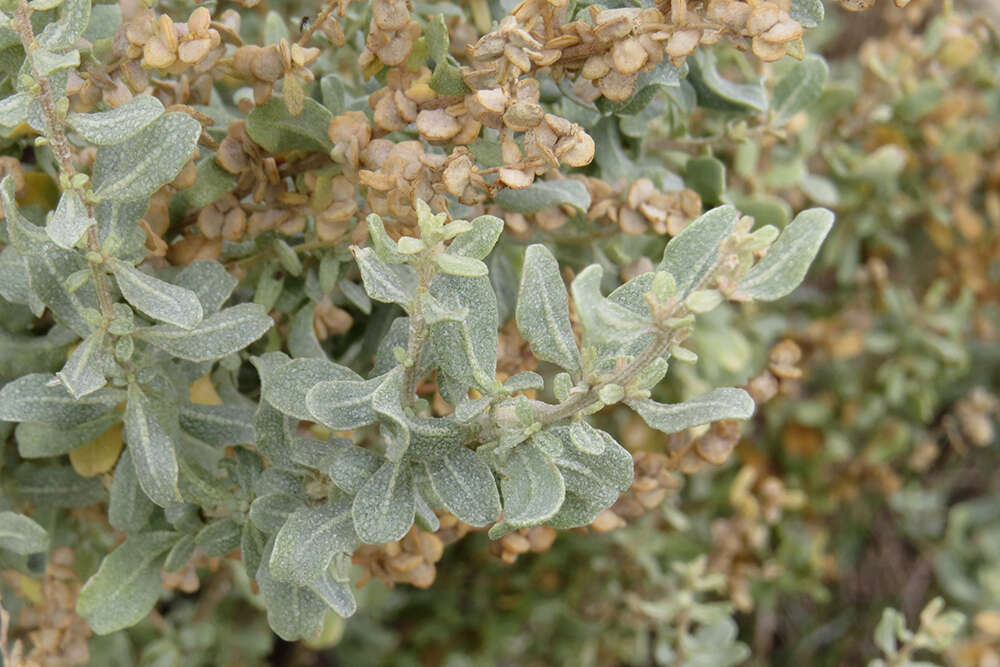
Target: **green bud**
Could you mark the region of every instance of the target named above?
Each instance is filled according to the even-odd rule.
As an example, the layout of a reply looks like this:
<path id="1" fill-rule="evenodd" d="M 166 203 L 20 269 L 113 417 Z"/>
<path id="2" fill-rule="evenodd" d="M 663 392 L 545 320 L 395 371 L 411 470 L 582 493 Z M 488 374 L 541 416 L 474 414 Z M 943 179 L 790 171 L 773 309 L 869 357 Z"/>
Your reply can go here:
<path id="1" fill-rule="evenodd" d="M 598 392 L 598 396 L 605 405 L 612 405 L 621 401 L 624 397 L 625 393 L 622 386 L 614 383 L 609 383 L 600 388 Z"/>

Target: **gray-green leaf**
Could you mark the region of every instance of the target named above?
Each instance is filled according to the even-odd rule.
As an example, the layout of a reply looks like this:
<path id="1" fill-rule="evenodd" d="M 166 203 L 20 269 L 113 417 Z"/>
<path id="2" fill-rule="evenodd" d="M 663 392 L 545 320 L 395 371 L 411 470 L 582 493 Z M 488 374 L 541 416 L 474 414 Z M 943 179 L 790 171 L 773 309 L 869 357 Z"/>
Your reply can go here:
<path id="1" fill-rule="evenodd" d="M 817 55 L 810 55 L 793 65 L 777 83 L 773 94 L 772 107 L 775 113 L 774 121 L 776 125 L 784 125 L 790 118 L 816 100 L 821 94 L 828 77 L 829 69 L 824 59 Z"/>
<path id="2" fill-rule="evenodd" d="M 578 420 L 571 423 L 568 429 L 568 437 L 573 446 L 578 450 L 583 453 L 596 456 L 601 454 L 604 450 L 605 442 L 602 432 L 596 429 L 584 420 Z"/>
<path id="3" fill-rule="evenodd" d="M 834 222 L 834 213 L 822 208 L 813 208 L 802 212 L 786 227 L 761 261 L 753 267 L 739 284 L 740 289 L 756 300 L 771 301 L 787 295 L 800 284 Z"/>
<path id="4" fill-rule="evenodd" d="M 219 359 L 242 349 L 262 336 L 273 324 L 273 320 L 261 306 L 253 303 L 244 303 L 224 309 L 187 328 L 166 324 L 140 329 L 137 336 L 155 346 L 168 352 L 174 356 L 192 361 L 209 361 Z"/>
<path id="5" fill-rule="evenodd" d="M 701 284 L 715 267 L 718 260 L 720 245 L 734 230 L 740 214 L 733 206 L 725 205 L 714 208 L 700 216 L 669 242 L 657 270 L 666 271 L 675 278 L 678 295 L 683 299 Z"/>
<path id="6" fill-rule="evenodd" d="M 77 611 L 97 634 L 106 634 L 134 625 L 143 619 L 152 609 L 158 597 L 161 585 L 160 570 L 164 554 L 179 537 L 176 533 L 160 531 L 131 536 L 104 559 L 98 570 L 85 584 L 81 590 L 76 606 Z"/>
<path id="7" fill-rule="evenodd" d="M 47 25 L 38 37 L 38 41 L 44 48 L 54 51 L 59 51 L 71 48 L 86 30 L 90 20 L 91 8 L 91 0 L 65 0 L 61 6 L 59 19 Z"/>
<path id="8" fill-rule="evenodd" d="M 186 113 L 172 112 L 163 115 L 123 142 L 111 147 L 103 147 L 98 150 L 93 172 L 94 193 L 97 198 L 126 202 L 150 196 L 163 185 L 173 180 L 193 154 L 202 129 L 201 124 Z"/>
<path id="9" fill-rule="evenodd" d="M 406 464 L 387 462 L 365 482 L 354 499 L 352 508 L 356 532 L 362 542 L 370 544 L 379 544 L 400 539 L 404 536 L 413 524 L 415 511 L 413 490 L 409 468 Z"/>
<path id="10" fill-rule="evenodd" d="M 298 150 L 315 150 L 327 152 L 334 147 L 327 132 L 332 116 L 331 112 L 314 100 L 307 97 L 302 112 L 296 116 L 291 115 L 282 99 L 273 96 L 268 102 L 251 110 L 246 119 L 246 131 L 254 141 L 270 152 L 277 153 Z"/>
<path id="11" fill-rule="evenodd" d="M 552 460 L 565 481 L 566 489 L 566 498 L 559 511 L 548 523 L 553 526 L 562 529 L 575 527 L 589 524 L 603 511 L 612 505 L 632 485 L 634 465 L 631 454 L 604 431 L 592 429 L 595 434 L 603 440 L 602 452 L 597 455 L 583 452 L 570 444 L 572 437 L 568 427 L 556 427 L 548 431 L 563 441 L 563 447 L 552 455 Z"/>
<path id="12" fill-rule="evenodd" d="M 530 214 L 562 205 L 568 205 L 582 212 L 588 211 L 591 203 L 591 198 L 589 192 L 581 181 L 573 179 L 564 179 L 560 180 L 539 181 L 527 188 L 502 190 L 496 197 L 496 201 L 506 210 L 517 213 Z"/>
<path id="13" fill-rule="evenodd" d="M 489 530 L 490 539 L 498 539 L 508 533 L 518 529 L 539 524 L 551 518 L 557 513 L 565 498 L 565 482 L 559 471 L 547 455 L 530 440 L 516 446 L 500 470 L 503 501 L 503 519 Z"/>
<path id="14" fill-rule="evenodd" d="M 571 287 L 576 312 L 583 330 L 583 338 L 586 345 L 593 345 L 609 342 L 624 343 L 650 330 L 653 326 L 652 321 L 637 314 L 624 306 L 604 297 L 601 292 L 603 269 L 600 265 L 594 264 L 587 267 L 576 276 Z"/>
<path id="15" fill-rule="evenodd" d="M 337 430 L 341 430 L 358 428 L 376 422 L 377 415 L 372 405 L 372 396 L 383 382 L 384 376 L 368 380 L 342 380 L 321 382 L 312 387 L 306 395 L 305 405 L 310 415 L 307 419 L 313 419 Z"/>
<path id="16" fill-rule="evenodd" d="M 74 399 L 61 384 L 51 384 L 53 376 L 45 374 L 30 374 L 21 377 L 5 385 L 0 391 L 0 420 L 9 421 L 34 421 L 68 428 L 98 418 L 120 401 L 121 392 L 109 390 L 92 393 L 82 399 Z"/>
<path id="17" fill-rule="evenodd" d="M 87 209 L 77 191 L 68 190 L 63 192 L 52 216 L 46 224 L 46 232 L 51 240 L 57 245 L 65 249 L 72 249 L 80 238 L 92 226 L 96 224 L 96 220 L 88 215 Z"/>
<path id="18" fill-rule="evenodd" d="M 687 428 L 724 419 L 748 419 L 755 411 L 755 403 L 745 390 L 737 388 L 719 388 L 693 399 L 677 404 L 662 404 L 649 399 L 632 400 L 627 402 L 643 419 L 650 426 L 665 433 L 677 433 Z"/>
<path id="19" fill-rule="evenodd" d="M 351 370 L 325 359 L 309 358 L 290 360 L 283 353 L 270 353 L 252 359 L 260 374 L 263 398 L 284 414 L 304 420 L 314 420 L 315 418 L 308 408 L 306 399 L 308 392 L 321 383 L 335 381 L 361 381 L 360 377 Z"/>
<path id="20" fill-rule="evenodd" d="M 96 330 L 76 347 L 65 365 L 56 375 L 75 399 L 79 399 L 100 389 L 106 385 L 105 369 L 107 361 L 107 355 L 104 347 L 105 335 L 104 330 Z"/>
<path id="21" fill-rule="evenodd" d="M 462 521 L 474 526 L 484 526 L 497 520 L 501 510 L 500 500 L 495 479 L 487 464 L 472 451 L 464 447 L 459 447 L 452 452 L 425 464 L 427 473 L 434 491 L 449 510 Z"/>
<path id="22" fill-rule="evenodd" d="M 66 122 L 84 139 L 90 143 L 99 146 L 109 146 L 121 143 L 141 131 L 166 112 L 161 102 L 153 95 L 140 95 L 112 110 L 103 112 L 84 113 L 70 112 L 67 116 Z"/>
<path id="23" fill-rule="evenodd" d="M 123 296 L 130 304 L 149 317 L 169 323 L 185 329 L 190 329 L 202 321 L 203 311 L 200 301 L 195 293 L 190 290 L 163 281 L 139 270 L 127 263 L 113 260 L 111 266 Z"/>
<path id="24" fill-rule="evenodd" d="M 115 529 L 127 533 L 136 533 L 145 526 L 156 507 L 141 488 L 129 450 L 125 449 L 116 465 L 111 487 L 108 508 L 108 517 L 111 524 Z"/>
<path id="25" fill-rule="evenodd" d="M 504 226 L 503 220 L 491 215 L 483 215 L 471 220 L 472 229 L 457 236 L 448 246 L 447 253 L 461 255 L 481 260 L 485 258 L 491 252 L 503 230 Z"/>
<path id="26" fill-rule="evenodd" d="M 328 567 L 335 553 L 351 554 L 359 543 L 354 528 L 350 498 L 343 497 L 317 507 L 302 507 L 291 514 L 276 536 L 270 562 L 270 572 L 275 579 L 303 586 L 319 578 Z"/>
<path id="27" fill-rule="evenodd" d="M 554 363 L 576 375 L 581 372 L 580 357 L 569 317 L 568 296 L 560 274 L 557 260 L 547 248 L 540 244 L 530 245 L 526 250 L 518 294 L 515 316 L 519 332 L 529 342 L 536 357 Z"/>
<path id="28" fill-rule="evenodd" d="M 49 538 L 46 530 L 29 517 L 9 511 L 2 511 L 0 515 L 0 549 L 5 549 L 21 555 L 27 555 L 47 551 L 49 544 Z"/>
<path id="29" fill-rule="evenodd" d="M 403 264 L 390 264 L 380 259 L 373 249 L 369 248 L 354 249 L 354 255 L 362 276 L 365 290 L 372 299 L 386 303 L 396 303 L 408 309 L 416 294 L 417 278 L 415 270 L 410 266 Z"/>
<path id="30" fill-rule="evenodd" d="M 149 399 L 136 384 L 130 384 L 124 422 L 125 437 L 133 460 L 137 477 L 142 488 L 150 499 L 159 506 L 164 507 L 183 501 L 178 486 L 178 465 L 173 440 L 154 415 Z"/>

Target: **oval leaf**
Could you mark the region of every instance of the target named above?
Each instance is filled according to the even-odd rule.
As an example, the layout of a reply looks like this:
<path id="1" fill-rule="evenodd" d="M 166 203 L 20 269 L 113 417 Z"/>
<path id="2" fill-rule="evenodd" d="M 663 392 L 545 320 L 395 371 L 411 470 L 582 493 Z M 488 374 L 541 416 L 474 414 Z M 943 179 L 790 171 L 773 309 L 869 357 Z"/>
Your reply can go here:
<path id="1" fill-rule="evenodd" d="M 813 208 L 802 212 L 786 227 L 761 261 L 753 267 L 739 284 L 740 289 L 756 300 L 771 301 L 786 296 L 800 284 L 834 222 L 834 214 L 827 209 Z"/>
<path id="2" fill-rule="evenodd" d="M 628 401 L 629 406 L 635 410 L 649 426 L 668 434 L 679 432 L 687 428 L 724 419 L 748 419 L 755 411 L 755 403 L 747 392 L 738 388 L 719 388 L 693 399 L 677 404 L 663 404 L 647 399 Z"/>
<path id="3" fill-rule="evenodd" d="M 95 197 L 102 200 L 106 199 L 121 202 L 126 202 L 150 196 L 162 186 L 173 180 L 193 154 L 202 129 L 201 124 L 186 113 L 172 112 L 163 115 L 123 142 L 111 147 L 103 147 L 98 150 L 92 177 Z"/>

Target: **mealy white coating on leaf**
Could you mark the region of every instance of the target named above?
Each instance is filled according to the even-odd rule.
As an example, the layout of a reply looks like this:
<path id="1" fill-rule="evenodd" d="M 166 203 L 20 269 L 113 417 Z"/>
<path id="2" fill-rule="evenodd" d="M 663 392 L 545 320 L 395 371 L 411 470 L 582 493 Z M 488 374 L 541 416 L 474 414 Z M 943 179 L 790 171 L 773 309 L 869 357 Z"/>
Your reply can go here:
<path id="1" fill-rule="evenodd" d="M 91 8 L 91 0 L 65 0 L 61 6 L 59 19 L 48 24 L 38 36 L 38 41 L 44 48 L 54 51 L 68 49 L 73 46 L 86 30 L 90 20 Z"/>
<path id="2" fill-rule="evenodd" d="M 361 381 L 361 377 L 350 369 L 339 365 L 327 359 L 309 358 L 291 360 L 281 352 L 273 352 L 251 359 L 260 374 L 262 387 L 262 397 L 269 403 L 283 413 L 303 420 L 315 419 L 307 406 L 306 397 L 308 392 L 320 383 L 330 381 Z"/>
<path id="3" fill-rule="evenodd" d="M 447 274 L 458 276 L 471 277 L 478 277 L 487 275 L 488 270 L 485 264 L 478 259 L 457 254 L 451 254 L 443 253 L 434 255 L 434 260 L 441 271 Z"/>
<path id="4" fill-rule="evenodd" d="M 129 450 L 125 448 L 116 464 L 109 495 L 108 508 L 108 520 L 116 530 L 127 533 L 137 533 L 145 526 L 156 507 L 143 491 L 138 480 Z"/>
<path id="5" fill-rule="evenodd" d="M 416 294 L 417 278 L 415 270 L 410 266 L 402 264 L 389 264 L 378 257 L 371 248 L 363 248 L 354 250 L 355 258 L 359 267 L 366 292 L 374 300 L 386 303 L 397 303 L 407 309 Z"/>
<path id="6" fill-rule="evenodd" d="M 212 558 L 225 556 L 234 550 L 239 546 L 242 530 L 240 525 L 233 518 L 225 517 L 206 524 L 196 535 L 196 544 L 205 555 Z"/>
<path id="7" fill-rule="evenodd" d="M 593 429 L 603 440 L 603 448 L 599 455 L 584 453 L 569 444 L 570 436 L 568 427 L 556 427 L 548 431 L 565 443 L 562 449 L 552 454 L 552 460 L 562 475 L 566 486 L 566 498 L 559 511 L 548 523 L 561 529 L 587 525 L 601 512 L 610 507 L 631 486 L 634 476 L 634 467 L 631 454 L 607 433 L 597 429 Z"/>
<path id="8" fill-rule="evenodd" d="M 194 292 L 198 297 L 206 314 L 218 311 L 232 293 L 239 281 L 228 272 L 220 262 L 205 260 L 198 260 L 189 264 L 175 276 L 174 283 L 179 286 L 184 287 Z"/>
<path id="9" fill-rule="evenodd" d="M 565 497 L 565 483 L 562 476 L 547 454 L 529 440 L 515 447 L 500 470 L 501 490 L 503 497 L 503 519 L 489 530 L 490 539 L 497 539 L 514 530 L 543 523 L 557 513 Z"/>
<path id="10" fill-rule="evenodd" d="M 343 618 L 351 617 L 357 611 L 357 603 L 351 585 L 346 582 L 336 581 L 329 571 L 324 571 L 321 576 L 309 584 L 308 588 L 324 602 L 330 609 Z"/>
<path id="11" fill-rule="evenodd" d="M 121 415 L 110 408 L 96 418 L 77 425 L 64 427 L 33 421 L 20 422 L 14 431 L 18 446 L 18 454 L 23 458 L 40 458 L 65 454 L 92 441 L 120 420 Z"/>
<path id="12" fill-rule="evenodd" d="M 383 377 L 382 381 L 372 393 L 370 404 L 372 409 L 377 413 L 382 437 L 386 444 L 385 455 L 390 461 L 397 462 L 403 458 L 410 445 L 410 431 L 403 404 L 405 391 L 403 367 L 398 367 Z"/>
<path id="13" fill-rule="evenodd" d="M 825 11 L 822 0 L 791 0 L 789 14 L 792 19 L 798 22 L 805 28 L 812 28 L 817 26 L 824 21 Z"/>
<path id="14" fill-rule="evenodd" d="M 18 467 L 9 481 L 10 487 L 20 500 L 39 506 L 80 508 L 106 500 L 106 492 L 100 480 L 95 477 L 86 478 L 81 476 L 69 465 L 45 465 L 25 464 Z"/>
<path id="15" fill-rule="evenodd" d="M 834 223 L 834 213 L 822 208 L 812 208 L 799 213 L 784 230 L 762 259 L 753 267 L 739 284 L 739 288 L 755 299 L 765 301 L 775 300 L 787 295 L 801 283 L 819 249 Z"/>
<path id="16" fill-rule="evenodd" d="M 354 499 L 352 507 L 356 532 L 361 541 L 368 544 L 378 544 L 401 539 L 414 523 L 414 498 L 410 472 L 407 465 L 387 462 L 365 482 Z"/>
<path id="17" fill-rule="evenodd" d="M 140 95 L 110 111 L 86 113 L 69 112 L 66 122 L 84 139 L 90 143 L 99 146 L 108 146 L 118 144 L 133 136 L 164 114 L 165 110 L 161 102 L 151 95 Z"/>
<path id="18" fill-rule="evenodd" d="M 768 109 L 768 102 L 762 82 L 736 83 L 725 78 L 718 72 L 715 52 L 708 49 L 696 49 L 688 62 L 689 66 L 697 75 L 697 86 L 706 88 L 713 95 L 721 99 L 726 110 L 751 110 L 763 113 Z M 702 99 L 699 93 L 699 104 L 713 109 L 719 106 Z"/>
<path id="19" fill-rule="evenodd" d="M 585 185 L 581 181 L 570 179 L 563 180 L 537 181 L 529 187 L 518 189 L 506 189 L 497 194 L 496 200 L 504 209 L 515 213 L 530 214 L 562 205 L 569 205 L 582 212 L 589 209 L 591 202 L 591 196 Z"/>
<path id="20" fill-rule="evenodd" d="M 587 267 L 576 276 L 571 285 L 575 311 L 583 330 L 583 337 L 585 344 L 595 345 L 608 342 L 624 343 L 650 330 L 653 325 L 650 319 L 638 316 L 627 308 L 604 297 L 600 287 L 604 269 L 600 265 L 594 264 Z"/>
<path id="21" fill-rule="evenodd" d="M 178 571 L 185 566 L 193 554 L 195 546 L 195 535 L 189 534 L 185 534 L 175 542 L 167 554 L 162 567 L 163 571 L 168 572 L 174 572 Z"/>
<path id="22" fill-rule="evenodd" d="M 221 447 L 242 444 L 251 444 L 256 442 L 253 415 L 248 409 L 232 405 L 217 405 L 187 404 L 180 407 L 179 418 L 181 428 L 187 433 L 208 444 Z"/>
<path id="23" fill-rule="evenodd" d="M 269 565 L 272 576 L 278 580 L 305 586 L 322 575 L 336 552 L 351 554 L 359 543 L 354 530 L 350 499 L 343 497 L 316 507 L 304 507 L 297 510 L 289 517 L 276 536 Z"/>
<path id="24" fill-rule="evenodd" d="M 437 275 L 431 286 L 431 292 L 444 308 L 455 311 L 466 309 L 467 313 L 463 322 L 444 321 L 433 324 L 429 346 L 433 351 L 435 363 L 447 374 L 459 381 L 489 392 L 495 375 L 497 354 L 499 319 L 496 295 L 488 277 L 472 278 L 444 275 Z"/>
<path id="25" fill-rule="evenodd" d="M 193 361 L 207 361 L 219 359 L 242 349 L 259 338 L 273 325 L 273 321 L 261 306 L 250 302 L 229 307 L 206 318 L 192 327 L 186 329 L 166 324 L 140 329 L 136 335 L 143 340 L 177 357 Z"/>
<path id="26" fill-rule="evenodd" d="M 349 494 L 356 494 L 360 489 L 363 483 L 373 475 L 385 462 L 385 458 L 367 449 L 351 444 L 336 447 L 326 471 L 332 482 Z"/>
<path id="27" fill-rule="evenodd" d="M 501 509 L 500 501 L 495 479 L 489 467 L 481 457 L 465 447 L 458 447 L 451 453 L 426 463 L 425 468 L 434 491 L 449 510 L 463 522 L 479 527 L 487 525 L 498 519 Z"/>
<path id="28" fill-rule="evenodd" d="M 125 439 L 130 450 L 138 481 L 146 494 L 155 504 L 165 507 L 181 502 L 182 498 L 178 486 L 178 464 L 173 440 L 152 413 L 149 398 L 134 384 L 129 386 L 124 423 Z"/>
<path id="29" fill-rule="evenodd" d="M 544 388 L 544 378 L 540 375 L 532 371 L 522 371 L 512 376 L 502 384 L 505 392 L 514 392 L 529 389 L 535 389 L 540 390 Z"/>
<path id="30" fill-rule="evenodd" d="M 503 220 L 491 215 L 482 215 L 471 221 L 472 229 L 459 235 L 452 240 L 447 249 L 446 253 L 461 255 L 481 260 L 485 259 L 489 255 L 502 233 L 504 226 Z"/>
<path id="31" fill-rule="evenodd" d="M 307 391 L 305 403 L 309 415 L 308 419 L 315 420 L 337 430 L 358 428 L 375 422 L 379 418 L 372 405 L 372 396 L 384 380 L 384 376 L 370 380 L 340 380 L 320 382 Z"/>
<path id="32" fill-rule="evenodd" d="M 196 294 L 190 290 L 166 282 L 139 270 L 127 263 L 119 261 L 113 261 L 111 267 L 123 296 L 130 304 L 149 317 L 189 330 L 203 320 L 203 310 Z"/>
<path id="33" fill-rule="evenodd" d="M 547 248 L 539 243 L 528 247 L 525 254 L 517 300 L 515 315 L 518 329 L 524 339 L 529 342 L 536 357 L 554 363 L 577 376 L 581 371 L 579 351 L 569 318 L 568 296 L 560 274 L 557 260 Z"/>
<path id="34" fill-rule="evenodd" d="M 138 623 L 153 609 L 160 591 L 160 566 L 163 555 L 179 537 L 177 533 L 158 531 L 131 536 L 103 559 L 98 570 L 83 586 L 76 604 L 76 611 L 85 619 L 92 630 L 98 634 L 107 634 Z"/>
<path id="35" fill-rule="evenodd" d="M 19 125 L 26 117 L 30 100 L 30 96 L 26 93 L 15 93 L 0 100 L 0 125 L 9 128 L 13 128 Z"/>
<path id="36" fill-rule="evenodd" d="M 657 269 L 669 272 L 676 281 L 678 295 L 683 298 L 700 284 L 715 267 L 718 260 L 721 243 L 731 235 L 739 218 L 739 212 L 729 204 L 715 208 L 703 214 L 689 225 L 679 234 L 671 239 L 665 249 L 663 258 Z"/>
<path id="37" fill-rule="evenodd" d="M 126 202 L 150 196 L 163 185 L 174 179 L 194 152 L 202 129 L 199 122 L 184 112 L 170 112 L 161 116 L 134 135 L 120 144 L 102 147 L 97 152 L 92 178 L 95 198 Z"/>
<path id="38" fill-rule="evenodd" d="M 0 550 L 4 549 L 20 555 L 25 555 L 47 551 L 49 544 L 49 537 L 45 529 L 29 517 L 9 511 L 2 511 L 0 515 Z"/>
<path id="39" fill-rule="evenodd" d="M 89 216 L 85 205 L 77 192 L 72 190 L 68 190 L 63 192 L 53 214 L 46 224 L 46 232 L 51 240 L 60 247 L 66 249 L 72 249 L 88 228 L 96 224 L 96 220 Z"/>
<path id="40" fill-rule="evenodd" d="M 62 384 L 51 384 L 53 375 L 35 373 L 25 375 L 4 385 L 0 390 L 0 420 L 16 422 L 23 421 L 36 421 L 67 428 L 95 419 L 110 410 L 121 398 L 121 392 L 110 390 L 96 392 L 80 399 L 75 399 Z"/>
<path id="41" fill-rule="evenodd" d="M 679 432 L 687 428 L 725 419 L 747 419 L 753 415 L 756 404 L 747 392 L 738 388 L 718 388 L 693 399 L 677 404 L 662 404 L 649 399 L 632 400 L 627 402 L 643 419 L 651 427 L 668 434 Z"/>
<path id="42" fill-rule="evenodd" d="M 3 204 L 10 241 L 24 259 L 28 270 L 29 303 L 39 317 L 45 306 L 50 308 L 58 321 L 71 329 L 82 338 L 90 334 L 91 328 L 81 314 L 88 308 L 98 308 L 96 292 L 92 284 L 86 284 L 72 293 L 65 290 L 64 282 L 69 275 L 87 266 L 80 253 L 62 249 L 53 244 L 44 230 L 27 221 L 19 212 L 16 204 L 13 178 L 8 175 L 0 183 L 0 200 Z"/>
<path id="43" fill-rule="evenodd" d="M 80 63 L 80 52 L 76 49 L 63 53 L 57 53 L 44 48 L 39 48 L 32 51 L 32 58 L 34 69 L 40 76 L 47 77 L 58 70 L 68 69 L 77 67 Z"/>
<path id="44" fill-rule="evenodd" d="M 573 446 L 582 453 L 593 455 L 600 455 L 604 449 L 604 439 L 601 433 L 584 420 L 578 420 L 571 423 L 568 428 L 568 437 Z"/>
<path id="45" fill-rule="evenodd" d="M 282 492 L 260 494 L 252 501 L 248 514 L 249 518 L 258 529 L 268 535 L 277 534 L 291 514 L 304 507 L 304 500 L 291 494 Z"/>
<path id="46" fill-rule="evenodd" d="M 270 548 L 266 548 L 261 555 L 261 562 L 254 578 L 258 583 L 267 611 L 268 622 L 273 631 L 286 641 L 312 638 L 320 631 L 327 606 L 320 597 L 307 588 L 275 580 L 269 571 Z"/>
<path id="47" fill-rule="evenodd" d="M 829 73 L 828 65 L 822 57 L 813 54 L 794 64 L 781 78 L 776 85 L 773 93 L 772 106 L 775 113 L 774 122 L 779 126 L 784 124 L 793 116 L 817 99 L 821 95 Z"/>
<path id="48" fill-rule="evenodd" d="M 104 346 L 105 334 L 104 330 L 96 330 L 76 347 L 64 366 L 56 375 L 76 400 L 101 389 L 106 383 L 105 371 L 106 353 Z"/>

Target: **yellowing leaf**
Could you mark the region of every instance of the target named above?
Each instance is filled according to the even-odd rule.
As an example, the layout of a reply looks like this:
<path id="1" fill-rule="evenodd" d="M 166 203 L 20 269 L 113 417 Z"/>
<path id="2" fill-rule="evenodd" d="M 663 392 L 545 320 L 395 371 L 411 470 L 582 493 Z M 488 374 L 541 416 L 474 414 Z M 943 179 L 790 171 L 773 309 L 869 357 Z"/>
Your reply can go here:
<path id="1" fill-rule="evenodd" d="M 206 375 L 192 382 L 189 387 L 189 393 L 191 402 L 196 404 L 209 405 L 220 405 L 224 402 L 218 394 L 211 380 L 210 376 Z"/>
<path id="2" fill-rule="evenodd" d="M 92 477 L 112 470 L 123 448 L 122 424 L 118 423 L 93 441 L 83 446 L 73 450 L 69 454 L 70 462 L 77 473 L 85 477 Z"/>

